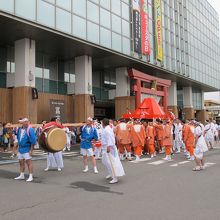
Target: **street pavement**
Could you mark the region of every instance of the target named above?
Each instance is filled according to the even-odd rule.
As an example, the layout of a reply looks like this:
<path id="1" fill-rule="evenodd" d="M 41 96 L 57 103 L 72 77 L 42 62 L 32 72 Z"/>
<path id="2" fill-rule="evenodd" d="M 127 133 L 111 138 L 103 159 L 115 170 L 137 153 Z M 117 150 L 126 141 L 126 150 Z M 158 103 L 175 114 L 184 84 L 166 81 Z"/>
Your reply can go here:
<path id="1" fill-rule="evenodd" d="M 123 165 L 125 169 L 126 176 L 120 179 L 119 184 L 109 185 L 105 178 L 106 172 L 100 160 L 98 163 L 99 174 L 94 174 L 91 168 L 89 173 L 83 173 L 82 157 L 76 154 L 71 156 L 65 156 L 64 161 L 65 166 L 62 172 L 53 171 L 45 172 L 46 160 L 44 159 L 34 161 L 34 174 L 35 178 L 33 183 L 27 183 L 24 181 L 17 181 L 12 179 L 18 175 L 18 163 L 13 163 L 0 166 L 0 194 L 1 198 L 0 203 L 0 220 L 24 220 L 28 219 L 41 220 L 64 220 L 68 219 L 81 220 L 132 220 L 130 219 L 140 220 L 144 219 L 155 220 L 220 220 L 220 149 L 219 147 L 206 153 L 206 167 L 205 171 L 193 172 L 194 162 L 187 161 L 182 154 L 174 155 L 172 162 L 166 162 L 161 159 L 165 156 L 159 154 L 157 158 L 151 160 L 145 156 L 139 163 L 133 162 L 123 161 Z"/>

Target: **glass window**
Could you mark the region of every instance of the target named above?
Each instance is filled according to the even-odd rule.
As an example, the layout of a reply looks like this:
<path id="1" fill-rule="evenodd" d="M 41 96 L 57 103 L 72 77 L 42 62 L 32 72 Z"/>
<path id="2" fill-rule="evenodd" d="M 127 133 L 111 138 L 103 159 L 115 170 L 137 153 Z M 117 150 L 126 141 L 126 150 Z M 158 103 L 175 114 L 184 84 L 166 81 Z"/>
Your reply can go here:
<path id="1" fill-rule="evenodd" d="M 100 5 L 105 8 L 110 10 L 110 0 L 100 0 Z"/>
<path id="2" fill-rule="evenodd" d="M 55 0 L 45 0 L 53 4 L 55 4 Z"/>
<path id="3" fill-rule="evenodd" d="M 103 46 L 111 48 L 111 34 L 110 30 L 108 30 L 104 28 L 101 27 L 100 30 L 100 42 L 102 46 L 103 44 Z"/>
<path id="4" fill-rule="evenodd" d="M 71 0 L 56 0 L 56 4 L 59 6 L 64 8 L 70 11 L 71 11 Z"/>
<path id="5" fill-rule="evenodd" d="M 43 79 L 41 78 L 35 78 L 35 85 L 36 89 L 40 92 L 43 92 Z"/>
<path id="6" fill-rule="evenodd" d="M 68 73 L 64 73 L 64 80 L 65 82 L 69 82 L 70 80 L 70 74 Z"/>
<path id="7" fill-rule="evenodd" d="M 81 38 L 86 39 L 86 20 L 77 16 L 73 15 L 73 34 L 76 36 Z"/>
<path id="8" fill-rule="evenodd" d="M 110 16 L 110 12 L 104 9 L 100 8 L 100 23 L 101 25 L 110 29 L 111 25 Z"/>
<path id="9" fill-rule="evenodd" d="M 45 79 L 49 79 L 50 77 L 50 70 L 48 69 L 44 69 L 43 72 L 43 76 Z"/>
<path id="10" fill-rule="evenodd" d="M 15 3 L 16 3 L 15 10 L 16 14 L 20 16 L 31 20 L 35 20 L 36 14 L 36 0 L 16 0 Z"/>
<path id="11" fill-rule="evenodd" d="M 98 6 L 90 2 L 87 2 L 87 18 L 92 21 L 96 23 L 99 23 L 99 10 Z"/>
<path id="12" fill-rule="evenodd" d="M 88 21 L 87 24 L 87 39 L 90 41 L 98 44 L 99 42 L 99 26 L 93 23 Z"/>
<path id="13" fill-rule="evenodd" d="M 55 26 L 55 7 L 52 5 L 45 2 L 41 0 L 38 0 L 37 11 L 37 21 L 45 25 L 53 27 Z"/>
<path id="14" fill-rule="evenodd" d="M 11 71 L 11 66 L 10 63 L 11 65 L 10 61 L 7 61 L 7 73 L 10 73 Z"/>
<path id="15" fill-rule="evenodd" d="M 121 18 L 113 14 L 112 15 L 112 30 L 116 32 L 121 34 Z"/>
<path id="16" fill-rule="evenodd" d="M 121 53 L 121 36 L 118 34 L 112 32 L 112 49 L 117 50 L 115 51 L 120 51 Z"/>
<path id="17" fill-rule="evenodd" d="M 116 14 L 121 15 L 121 1 L 119 0 L 111 0 L 111 6 L 112 12 L 114 12 Z"/>
<path id="18" fill-rule="evenodd" d="M 128 54 L 126 55 L 130 55 L 131 54 L 131 50 L 130 45 L 131 47 L 130 39 L 126 38 L 123 37 L 123 53 Z"/>
<path id="19" fill-rule="evenodd" d="M 130 37 L 130 23 L 122 19 L 122 34 L 127 37 Z"/>
<path id="20" fill-rule="evenodd" d="M 13 13 L 14 9 L 14 0 L 0 0 L 0 9 L 5 10 L 3 11 L 7 11 Z"/>
<path id="21" fill-rule="evenodd" d="M 129 4 L 129 1 L 131 0 L 121 0 L 124 2 L 128 4 Z M 150 3 L 151 0 L 150 1 L 148 0 Z"/>
<path id="22" fill-rule="evenodd" d="M 39 67 L 35 67 L 35 77 L 42 78 L 43 78 L 43 69 Z"/>
<path id="23" fill-rule="evenodd" d="M 64 82 L 58 82 L 58 93 L 61 94 L 66 95 L 67 93 L 67 84 Z"/>
<path id="24" fill-rule="evenodd" d="M 81 1 L 77 0 L 72 0 L 72 8 L 73 12 L 81 16 L 86 17 L 86 0 L 79 0 Z"/>
<path id="25" fill-rule="evenodd" d="M 127 4 L 123 3 L 122 4 L 122 17 L 127 20 L 129 20 L 129 13 L 130 15 L 129 6 Z"/>
<path id="26" fill-rule="evenodd" d="M 71 31 L 71 14 L 68 12 L 58 8 L 56 8 L 56 25 L 57 29 L 61 30 L 62 31 L 70 33 Z"/>
<path id="27" fill-rule="evenodd" d="M 49 92 L 55 94 L 57 94 L 57 81 L 49 80 Z"/>
<path id="28" fill-rule="evenodd" d="M 75 83 L 75 75 L 74 74 L 70 74 L 70 83 Z"/>
<path id="29" fill-rule="evenodd" d="M 99 4 L 99 0 L 89 0 L 97 4 Z"/>

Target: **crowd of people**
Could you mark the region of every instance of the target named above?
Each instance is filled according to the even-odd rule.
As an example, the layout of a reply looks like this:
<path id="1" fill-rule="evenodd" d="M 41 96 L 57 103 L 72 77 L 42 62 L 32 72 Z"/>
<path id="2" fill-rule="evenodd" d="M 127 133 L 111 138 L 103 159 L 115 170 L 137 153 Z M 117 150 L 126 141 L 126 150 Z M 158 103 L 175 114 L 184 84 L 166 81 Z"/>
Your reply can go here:
<path id="1" fill-rule="evenodd" d="M 220 141 L 220 126 L 214 121 L 206 121 L 204 125 L 194 119 L 190 120 L 182 121 L 178 119 L 170 120 L 160 120 L 162 119 L 148 120 L 133 119 L 127 120 L 123 119 L 117 120 L 112 120 L 104 119 L 100 122 L 96 119 L 88 118 L 86 122 L 79 129 L 70 127 L 64 127 L 61 123 L 58 118 L 52 118 L 50 123 L 43 121 L 41 127 L 31 128 L 30 121 L 26 118 L 18 120 L 21 126 L 14 128 L 9 128 L 4 124 L 0 124 L 0 132 L 1 144 L 3 151 L 7 150 L 8 146 L 12 145 L 12 156 L 17 155 L 20 165 L 20 175 L 14 179 L 24 179 L 24 171 L 26 162 L 29 172 L 29 178 L 26 180 L 29 182 L 33 181 L 33 165 L 31 160 L 34 147 L 38 146 L 38 138 L 42 132 L 49 127 L 57 127 L 65 131 L 67 143 L 64 150 L 70 150 L 71 144 L 76 142 L 76 138 L 79 134 L 80 140 L 80 152 L 83 157 L 84 173 L 89 172 L 88 159 L 92 162 L 94 174 L 98 174 L 98 170 L 96 160 L 101 159 L 107 171 L 106 179 L 111 179 L 109 183 L 117 183 L 120 176 L 124 176 L 125 174 L 121 161 L 126 159 L 130 161 L 132 160 L 139 161 L 143 155 L 148 156 L 152 159 L 159 154 L 165 154 L 164 160 L 169 161 L 173 160 L 172 155 L 182 153 L 185 155 L 188 160 L 195 161 L 196 165 L 192 171 L 199 171 L 204 169 L 204 153 L 209 150 L 212 150 L 215 145 Z M 55 167 L 60 172 L 64 166 L 62 154 L 62 150 L 58 152 L 48 152 L 47 157 L 47 164 L 45 171 Z"/>

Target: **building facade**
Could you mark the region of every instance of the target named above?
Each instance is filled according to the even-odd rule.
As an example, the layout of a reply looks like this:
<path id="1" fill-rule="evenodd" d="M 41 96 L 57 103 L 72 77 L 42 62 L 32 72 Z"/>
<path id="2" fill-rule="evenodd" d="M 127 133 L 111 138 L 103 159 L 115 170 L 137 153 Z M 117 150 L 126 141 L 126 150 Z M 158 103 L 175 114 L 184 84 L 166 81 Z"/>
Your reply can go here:
<path id="1" fill-rule="evenodd" d="M 204 92 L 220 90 L 219 57 L 219 22 L 217 13 L 206 0 L 0 0 L 0 26 L 1 30 L 0 43 L 0 76 L 1 98 L 6 106 L 0 110 L 0 120 L 15 122 L 21 116 L 29 116 L 33 122 L 39 122 L 44 119 L 48 120 L 54 113 L 53 108 L 57 108 L 57 115 L 61 114 L 64 121 L 84 121 L 87 116 L 119 118 L 127 109 L 132 110 L 140 103 L 136 101 L 151 96 L 155 97 L 165 110 L 171 110 L 181 118 L 192 118 L 196 117 L 202 120 L 205 114 L 204 105 Z M 145 74 L 139 84 L 128 74 L 131 69 Z M 158 85 L 159 79 L 165 79 L 167 91 L 161 89 L 161 85 Z M 138 95 L 134 88 L 134 84 L 145 92 Z M 33 87 L 39 94 L 37 99 L 32 98 Z M 151 91 L 153 83 L 155 88 Z M 51 104 L 57 102 L 57 106 Z"/>

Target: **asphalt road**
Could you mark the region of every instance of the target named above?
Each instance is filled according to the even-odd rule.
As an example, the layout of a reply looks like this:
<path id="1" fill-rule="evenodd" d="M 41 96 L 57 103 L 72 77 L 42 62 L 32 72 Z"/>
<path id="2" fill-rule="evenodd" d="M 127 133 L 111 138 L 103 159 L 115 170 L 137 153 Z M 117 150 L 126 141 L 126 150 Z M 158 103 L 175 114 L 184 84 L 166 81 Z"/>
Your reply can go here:
<path id="1" fill-rule="evenodd" d="M 158 220 L 220 220 L 220 149 L 216 149 L 206 154 L 206 161 L 208 166 L 205 171 L 195 172 L 191 171 L 195 163 L 186 161 L 182 155 L 175 155 L 173 162 L 164 162 L 161 155 L 152 160 L 145 159 L 138 163 L 124 161 L 123 164 L 126 172 L 126 176 L 120 179 L 119 184 L 111 185 L 105 180 L 106 172 L 100 161 L 98 163 L 99 174 L 93 174 L 92 170 L 88 173 L 82 173 L 82 158 L 77 156 L 65 158 L 65 169 L 61 172 L 54 171 L 46 172 L 43 171 L 46 164 L 45 160 L 34 161 L 35 179 L 34 183 L 27 183 L 24 181 L 16 181 L 12 179 L 17 175 L 18 167 L 17 163 L 4 165 L 0 166 L 0 220 L 24 220 L 28 219 L 41 220 L 64 220 L 68 219 L 81 220 L 106 220 L 110 219 L 121 220 L 141 219 Z"/>

